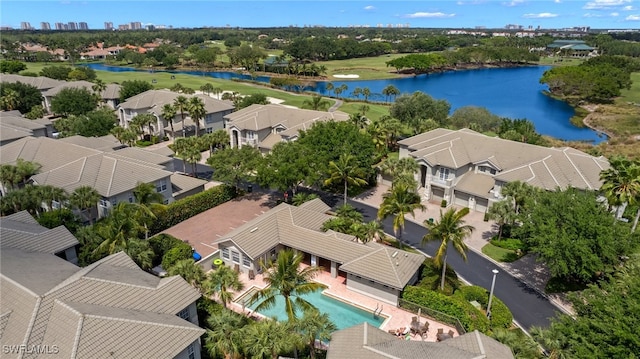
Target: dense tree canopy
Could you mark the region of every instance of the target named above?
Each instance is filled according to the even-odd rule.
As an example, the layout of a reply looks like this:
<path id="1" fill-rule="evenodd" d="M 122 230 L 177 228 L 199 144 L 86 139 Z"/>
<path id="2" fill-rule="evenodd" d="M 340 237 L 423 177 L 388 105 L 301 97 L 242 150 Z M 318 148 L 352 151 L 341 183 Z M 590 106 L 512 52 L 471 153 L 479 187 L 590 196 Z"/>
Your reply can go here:
<path id="1" fill-rule="evenodd" d="M 39 106 L 42 102 L 42 94 L 36 87 L 19 82 L 13 83 L 8 83 L 2 82 L 0 88 L 0 108 L 3 110 L 17 110 L 24 114 L 29 113 L 34 106 Z"/>
<path id="2" fill-rule="evenodd" d="M 581 283 L 589 283 L 599 279 L 620 263 L 620 257 L 631 253 L 635 245 L 628 224 L 616 220 L 602 203 L 598 202 L 594 192 L 566 189 L 568 190 L 544 191 L 534 194 L 535 205 L 525 205 L 520 211 L 522 225 L 515 228 L 512 233 L 526 243 L 534 253 L 538 253 L 541 261 L 545 263 L 554 277 Z"/>
<path id="3" fill-rule="evenodd" d="M 139 80 L 128 80 L 122 82 L 120 90 L 120 101 L 123 102 L 130 97 L 131 97 L 149 90 L 153 89 L 153 85 L 147 81 Z"/>
<path id="4" fill-rule="evenodd" d="M 98 101 L 95 95 L 90 91 L 84 88 L 63 88 L 51 101 L 51 109 L 53 113 L 65 116 L 74 115 L 78 116 L 80 115 L 84 115 L 96 109 Z"/>
<path id="5" fill-rule="evenodd" d="M 64 137 L 79 135 L 87 137 L 97 137 L 109 134 L 112 128 L 116 126 L 117 117 L 112 110 L 105 108 L 92 111 L 84 115 L 74 115 L 57 120 L 54 125 L 57 131 Z"/>
<path id="6" fill-rule="evenodd" d="M 451 106 L 446 100 L 436 100 L 429 95 L 419 91 L 417 91 L 410 95 L 400 95 L 390 109 L 391 116 L 398 119 L 412 130 L 413 134 L 418 134 L 422 132 L 428 120 L 432 120 L 442 126 L 444 126 L 448 117 Z"/>

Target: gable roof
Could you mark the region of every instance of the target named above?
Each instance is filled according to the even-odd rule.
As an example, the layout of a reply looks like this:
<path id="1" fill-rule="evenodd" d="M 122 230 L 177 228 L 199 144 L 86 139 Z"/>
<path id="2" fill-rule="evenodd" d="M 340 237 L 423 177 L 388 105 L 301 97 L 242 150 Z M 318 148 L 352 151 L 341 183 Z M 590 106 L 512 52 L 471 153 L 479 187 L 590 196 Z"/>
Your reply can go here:
<path id="1" fill-rule="evenodd" d="M 0 82 L 14 83 L 21 82 L 21 83 L 36 87 L 38 90 L 43 91 L 50 89 L 61 84 L 66 81 L 57 80 L 42 76 L 35 77 L 18 75 L 14 74 L 0 74 Z"/>
<path id="2" fill-rule="evenodd" d="M 411 253 L 372 242 L 365 244 L 357 242 L 354 236 L 331 231 L 323 232 L 321 228 L 324 222 L 333 217 L 326 214 L 328 206 L 319 199 L 314 199 L 299 207 L 283 203 L 239 227 L 223 237 L 216 243 L 231 242 L 254 260 L 279 244 L 294 248 L 341 264 L 340 269 L 397 289 L 403 289 L 424 261 L 424 255 Z"/>
<path id="3" fill-rule="evenodd" d="M 492 165 L 500 170 L 493 178 L 506 182 L 518 180 L 546 190 L 554 190 L 558 187 L 562 188 L 571 187 L 588 190 L 598 189 L 602 185 L 598 174 L 603 170 L 609 168 L 609 164 L 605 157 L 595 157 L 570 147 L 550 148 L 487 136 L 468 129 L 454 131 L 440 128 L 403 140 L 398 143 L 409 150 L 411 156 L 432 166 L 442 166 L 454 169 L 488 160 Z"/>
<path id="4" fill-rule="evenodd" d="M 293 108 L 275 104 L 259 105 L 261 104 L 255 104 L 224 116 L 229 122 L 227 127 L 235 127 L 241 130 L 248 130 L 257 131 L 263 129 L 281 126 L 288 130 L 293 131 L 287 135 L 297 134 L 299 130 L 310 128 L 316 121 L 330 121 L 328 120 L 343 121 L 348 120 L 349 115 L 341 111 L 329 112 Z"/>
<path id="5" fill-rule="evenodd" d="M 11 248 L 3 249 L 1 255 L 2 264 L 0 281 L 3 297 L 0 310 L 4 327 L 0 333 L 3 343 L 33 345 L 57 345 L 62 353 L 70 357 L 72 352 L 78 357 L 108 357 L 112 352 L 124 357 L 146 357 L 152 353 L 152 357 L 173 357 L 203 334 L 204 330 L 176 316 L 180 311 L 193 303 L 201 295 L 178 275 L 161 279 L 141 270 L 123 251 L 107 257 L 82 269 L 53 255 L 31 252 Z"/>
<path id="6" fill-rule="evenodd" d="M 175 99 L 180 96 L 186 97 L 188 99 L 195 97 L 202 99 L 205 105 L 205 110 L 207 114 L 234 110 L 233 104 L 228 101 L 219 100 L 203 94 L 191 95 L 165 90 L 149 90 L 131 97 L 118 105 L 118 108 L 137 110 L 142 109 L 150 109 L 150 112 L 160 116 L 162 108 L 165 104 L 173 104 Z M 184 114 L 188 114 L 187 110 Z"/>
<path id="7" fill-rule="evenodd" d="M 79 81 L 65 81 L 43 92 L 43 96 L 48 97 L 53 97 L 59 94 L 63 89 L 72 88 L 81 89 L 85 89 L 93 94 L 93 89 L 94 83 L 87 81 L 81 80 Z M 104 90 L 100 94 L 102 99 L 106 100 L 119 99 L 120 85 L 116 84 L 107 84 Z"/>
<path id="8" fill-rule="evenodd" d="M 327 353 L 327 359 L 406 359 L 420 358 L 425 359 L 447 358 L 452 359 L 513 359 L 513 355 L 508 347 L 487 336 L 476 331 L 437 343 L 432 342 L 399 340 L 393 335 L 385 332 L 367 323 L 358 325 L 334 332 L 331 339 L 331 344 Z"/>
<path id="9" fill-rule="evenodd" d="M 0 114 L 0 141 L 4 142 L 5 141 L 15 140 L 23 137 L 32 136 L 34 131 L 46 129 L 47 125 L 51 125 L 51 121 L 43 119 L 37 120 L 30 120 L 19 115 L 12 112 L 1 111 Z"/>
<path id="10" fill-rule="evenodd" d="M 27 137 L 0 147 L 0 163 L 15 163 L 18 158 L 38 163 L 42 166 L 39 173 L 31 177 L 39 185 L 47 184 L 62 188 L 70 192 L 81 186 L 90 186 L 94 188 L 104 197 L 110 197 L 133 189 L 140 182 L 149 183 L 170 177 L 171 172 L 164 170 L 163 164 L 172 160 L 168 157 L 135 148 L 127 148 L 115 151 L 111 150 L 109 144 L 107 152 L 82 146 L 74 143 L 83 143 L 87 140 L 79 141 L 79 138 L 64 141 L 43 137 Z M 102 144 L 96 147 L 103 148 Z"/>
<path id="11" fill-rule="evenodd" d="M 53 254 L 58 253 L 79 244 L 78 241 L 65 226 L 61 226 L 51 229 L 42 226 L 26 211 L 21 211 L 8 216 L 0 217 L 0 247 L 4 249 L 6 247 L 21 249 L 27 251 L 43 252 Z"/>
<path id="12" fill-rule="evenodd" d="M 88 137 L 77 135 L 62 138 L 58 139 L 60 141 L 81 146 L 101 151 L 113 151 L 118 149 L 122 149 L 126 146 L 119 142 L 114 136 L 109 134 L 104 136 L 96 137 Z"/>

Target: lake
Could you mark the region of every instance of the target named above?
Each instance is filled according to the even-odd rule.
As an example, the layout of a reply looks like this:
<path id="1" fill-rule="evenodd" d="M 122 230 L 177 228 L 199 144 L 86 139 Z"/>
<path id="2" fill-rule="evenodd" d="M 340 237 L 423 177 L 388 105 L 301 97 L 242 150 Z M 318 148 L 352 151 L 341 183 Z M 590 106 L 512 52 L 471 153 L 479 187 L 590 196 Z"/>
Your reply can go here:
<path id="1" fill-rule="evenodd" d="M 381 91 L 388 85 L 396 86 L 403 94 L 410 94 L 419 90 L 437 99 L 443 99 L 451 103 L 451 111 L 464 106 L 474 106 L 487 108 L 490 112 L 502 117 L 514 119 L 528 119 L 534 123 L 538 132 L 542 134 L 565 140 L 580 140 L 598 143 L 603 141 L 607 138 L 588 128 L 578 128 L 570 123 L 570 119 L 574 114 L 574 110 L 566 103 L 542 94 L 548 87 L 538 82 L 549 66 L 528 66 L 524 67 L 465 70 L 404 77 L 396 79 L 374 80 L 332 80 L 335 88 L 344 83 L 349 87 L 340 97 L 352 97 L 351 92 L 357 87 L 370 89 L 371 95 L 369 99 L 373 101 L 386 101 Z M 232 72 L 204 72 L 206 76 L 230 80 L 236 78 L 251 79 L 251 76 Z M 91 69 L 117 72 L 136 71 L 146 71 L 132 68 L 117 67 L 100 64 L 87 64 Z M 328 96 L 325 82 L 317 82 L 316 87 L 305 89 Z M 203 71 L 173 71 L 176 73 L 203 76 Z M 268 83 L 270 78 L 266 76 L 258 76 L 252 80 Z"/>

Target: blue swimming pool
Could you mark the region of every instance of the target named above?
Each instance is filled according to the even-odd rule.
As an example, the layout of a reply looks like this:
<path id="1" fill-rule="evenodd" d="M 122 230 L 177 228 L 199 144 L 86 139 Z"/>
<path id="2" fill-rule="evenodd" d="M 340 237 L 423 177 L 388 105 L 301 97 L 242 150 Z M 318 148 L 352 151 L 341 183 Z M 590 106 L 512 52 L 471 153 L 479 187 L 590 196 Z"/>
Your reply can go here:
<path id="1" fill-rule="evenodd" d="M 382 316 L 374 316 L 372 312 L 367 311 L 347 303 L 330 297 L 321 293 L 321 290 L 301 297 L 315 306 L 320 312 L 328 314 L 330 318 L 339 330 L 366 322 L 376 327 L 380 327 L 386 318 Z M 281 321 L 288 320 L 284 308 L 284 299 L 280 296 L 278 296 L 275 304 L 272 308 L 264 310 L 260 310 L 259 313 L 268 317 L 275 317 Z M 256 289 L 251 289 L 236 302 L 241 303 L 248 300 Z M 258 303 L 255 303 L 247 308 L 255 309 Z"/>

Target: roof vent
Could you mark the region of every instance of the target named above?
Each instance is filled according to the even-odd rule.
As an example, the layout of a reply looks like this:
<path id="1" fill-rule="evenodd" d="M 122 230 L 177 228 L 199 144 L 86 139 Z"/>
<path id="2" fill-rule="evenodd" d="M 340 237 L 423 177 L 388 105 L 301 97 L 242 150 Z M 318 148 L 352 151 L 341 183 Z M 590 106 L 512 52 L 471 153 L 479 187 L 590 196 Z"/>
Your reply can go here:
<path id="1" fill-rule="evenodd" d="M 256 227 L 250 230 L 252 231 L 249 232 L 253 233 L 258 230 L 258 227 Z"/>
<path id="2" fill-rule="evenodd" d="M 398 255 L 398 251 L 395 251 L 392 255 L 391 254 L 392 258 L 394 258 Z"/>
<path id="3" fill-rule="evenodd" d="M 399 266 L 399 262 L 397 260 L 396 262 L 396 266 Z"/>
<path id="4" fill-rule="evenodd" d="M 404 256 L 407 257 L 408 257 L 408 253 L 405 253 Z"/>

